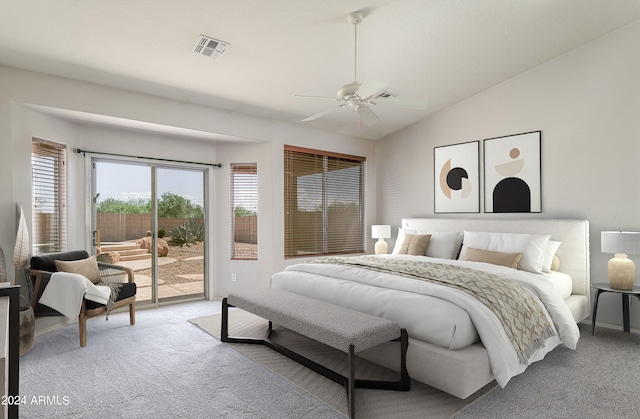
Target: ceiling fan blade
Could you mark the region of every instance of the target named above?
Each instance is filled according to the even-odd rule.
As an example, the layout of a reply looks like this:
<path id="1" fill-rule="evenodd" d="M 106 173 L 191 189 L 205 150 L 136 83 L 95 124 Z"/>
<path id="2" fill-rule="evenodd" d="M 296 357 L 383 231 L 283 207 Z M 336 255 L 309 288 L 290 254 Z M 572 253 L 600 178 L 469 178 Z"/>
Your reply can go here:
<path id="1" fill-rule="evenodd" d="M 361 99 L 365 99 L 379 92 L 388 86 L 387 82 L 372 79 L 368 79 L 359 87 L 355 94 Z"/>
<path id="2" fill-rule="evenodd" d="M 338 99 L 335 97 L 328 97 L 318 96 L 298 95 L 294 95 L 292 96 L 296 98 L 309 99 L 313 99 L 332 100 L 336 101 L 340 99 Z"/>
<path id="3" fill-rule="evenodd" d="M 358 112 L 364 125 L 368 127 L 376 125 L 382 121 L 382 120 L 370 107 L 366 106 L 361 106 L 358 110 Z"/>
<path id="4" fill-rule="evenodd" d="M 312 121 L 319 118 L 324 116 L 334 111 L 340 108 L 338 107 L 334 108 L 331 108 L 323 111 L 319 113 L 313 115 L 302 120 L 302 122 L 307 122 Z"/>
<path id="5" fill-rule="evenodd" d="M 426 109 L 428 104 L 428 100 L 424 99 L 407 98 L 397 97 L 389 97 L 385 98 L 377 98 L 373 103 L 380 106 L 392 107 L 396 108 L 407 109 L 422 110 Z"/>

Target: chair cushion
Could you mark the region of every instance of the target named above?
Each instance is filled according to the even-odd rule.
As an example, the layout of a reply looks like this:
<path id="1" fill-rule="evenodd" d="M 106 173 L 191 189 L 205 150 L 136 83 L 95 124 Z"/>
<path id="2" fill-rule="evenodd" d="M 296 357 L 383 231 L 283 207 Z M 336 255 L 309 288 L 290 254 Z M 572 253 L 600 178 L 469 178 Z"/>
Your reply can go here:
<path id="1" fill-rule="evenodd" d="M 89 258 L 89 254 L 84 250 L 76 250 L 78 251 L 73 251 L 53 253 L 37 255 L 32 257 L 30 263 L 30 269 L 52 272 L 57 272 L 54 260 L 71 261 Z"/>
<path id="2" fill-rule="evenodd" d="M 115 302 L 117 302 L 133 296 L 136 295 L 137 288 L 135 283 L 130 283 L 121 283 L 122 287 L 121 287 Z M 88 310 L 100 307 L 104 307 L 104 305 L 90 300 L 86 300 L 86 306 L 87 310 Z"/>

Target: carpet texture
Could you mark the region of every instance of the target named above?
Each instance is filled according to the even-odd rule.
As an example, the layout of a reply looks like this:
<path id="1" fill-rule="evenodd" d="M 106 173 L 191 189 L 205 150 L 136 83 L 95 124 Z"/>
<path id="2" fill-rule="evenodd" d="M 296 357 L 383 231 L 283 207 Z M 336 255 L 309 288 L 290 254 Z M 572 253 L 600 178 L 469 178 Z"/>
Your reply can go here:
<path id="1" fill-rule="evenodd" d="M 112 313 L 107 321 L 101 316 L 87 322 L 87 347 L 79 347 L 78 324 L 72 324 L 38 336 L 32 350 L 20 358 L 20 394 L 26 402 L 19 406 L 20 418 L 293 418 L 344 418 L 343 414 L 290 382 L 210 336 L 188 322 L 192 318 L 220 312 L 221 301 L 198 301 L 136 311 L 136 325 L 130 327 L 128 313 Z"/>
<path id="2" fill-rule="evenodd" d="M 401 392 L 382 390 L 356 389 L 356 416 L 366 418 L 448 418 L 494 387 L 495 383 L 489 385 L 468 399 L 462 400 L 412 379 L 411 392 Z M 346 415 L 347 411 L 347 400 L 345 388 L 278 353 L 262 345 L 240 344 L 227 344 L 235 349 L 310 393 Z M 347 371 L 346 354 L 285 329 L 275 326 L 272 335 L 272 339 L 297 352 L 343 374 Z M 237 337 L 263 337 L 267 328 L 267 321 L 241 310 L 231 310 L 229 314 L 229 335 Z M 359 359 L 356 365 L 356 374 L 357 378 L 382 379 L 397 379 L 396 373 L 365 360 Z M 220 314 L 189 320 L 220 340 Z"/>
<path id="3" fill-rule="evenodd" d="M 345 418 L 346 398 L 343 388 L 270 350 L 259 346 L 251 346 L 252 350 L 263 350 L 252 359 L 238 351 L 240 345 L 224 344 L 187 321 L 221 312 L 220 301 L 197 301 L 138 311 L 135 327 L 128 324 L 128 313 L 113 313 L 106 322 L 100 317 L 88 320 L 88 347 L 80 348 L 76 323 L 36 336 L 33 350 L 20 357 L 20 395 L 26 400 L 20 407 L 20 418 L 219 418 Z M 425 407 L 419 404 L 410 413 L 405 401 L 393 402 L 394 397 L 411 397 L 422 390 L 415 383 L 410 393 L 358 389 L 356 396 L 358 417 L 365 417 L 367 406 L 373 407 L 379 397 L 385 401 L 379 417 L 411 417 L 436 418 L 454 414 L 454 418 L 620 418 L 636 418 L 640 409 L 640 399 L 637 395 L 640 381 L 640 335 L 598 327 L 593 337 L 587 324 L 580 324 L 582 336 L 575 352 L 559 346 L 543 360 L 533 364 L 522 374 L 513 378 L 504 389 L 496 387 L 466 407 L 471 400 L 463 401 L 443 393 L 442 406 L 432 403 Z M 301 369 L 302 383 L 296 384 L 265 367 L 274 356 L 292 364 L 285 370 Z M 313 394 L 302 389 L 319 377 L 327 385 L 312 385 L 323 390 Z M 437 391 L 424 386 L 426 396 Z M 219 322 L 211 322 L 211 330 L 219 328 Z M 458 413 L 448 402 L 463 409 Z M 337 407 L 324 401 L 333 398 Z M 367 393 L 374 394 L 371 404 Z"/>
<path id="4" fill-rule="evenodd" d="M 592 337 L 590 324 L 579 323 L 581 337 L 575 352 L 561 345 L 547 355 L 543 361 L 532 364 L 524 373 L 513 378 L 505 388 L 497 387 L 480 399 L 454 416 L 455 419 L 482 418 L 640 418 L 640 400 L 638 393 L 640 382 L 640 335 L 600 327 L 596 327 L 596 334 Z"/>

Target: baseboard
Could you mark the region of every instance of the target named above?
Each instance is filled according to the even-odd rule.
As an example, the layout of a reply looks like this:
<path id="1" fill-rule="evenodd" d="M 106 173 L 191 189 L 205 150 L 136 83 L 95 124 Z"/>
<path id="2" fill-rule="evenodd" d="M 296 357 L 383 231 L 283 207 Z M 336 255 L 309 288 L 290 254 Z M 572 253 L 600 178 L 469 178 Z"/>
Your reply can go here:
<path id="1" fill-rule="evenodd" d="M 59 316 L 54 317 L 40 317 L 36 318 L 36 325 L 35 336 L 37 337 L 41 335 L 57 329 L 61 327 L 66 326 L 70 324 L 77 323 L 77 319 L 71 320 L 65 317 Z"/>

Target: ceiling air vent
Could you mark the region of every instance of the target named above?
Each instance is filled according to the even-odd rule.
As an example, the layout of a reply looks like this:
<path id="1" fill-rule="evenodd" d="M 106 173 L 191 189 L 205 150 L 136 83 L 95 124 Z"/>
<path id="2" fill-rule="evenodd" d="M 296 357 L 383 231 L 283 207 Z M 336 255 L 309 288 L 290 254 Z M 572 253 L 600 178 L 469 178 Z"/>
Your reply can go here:
<path id="1" fill-rule="evenodd" d="M 200 35 L 199 39 L 194 47 L 193 51 L 194 53 L 202 55 L 216 59 L 225 52 L 226 48 L 230 45 L 228 42 L 223 41 L 203 35 Z"/>
<path id="2" fill-rule="evenodd" d="M 383 98 L 396 97 L 399 95 L 386 91 L 381 91 L 381 92 L 377 94 L 374 98 L 374 99 Z"/>

